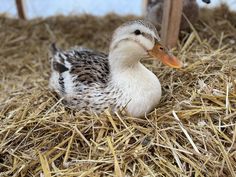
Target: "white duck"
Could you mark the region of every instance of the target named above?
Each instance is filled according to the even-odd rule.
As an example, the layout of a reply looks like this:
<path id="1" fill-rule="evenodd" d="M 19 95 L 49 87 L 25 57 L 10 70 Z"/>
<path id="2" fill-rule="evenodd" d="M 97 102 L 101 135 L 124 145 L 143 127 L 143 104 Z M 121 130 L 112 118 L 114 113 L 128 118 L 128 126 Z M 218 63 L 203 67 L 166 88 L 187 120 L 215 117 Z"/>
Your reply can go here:
<path id="1" fill-rule="evenodd" d="M 61 51 L 53 45 L 51 68 L 52 70 L 50 81 L 50 87 L 59 94 L 59 96 L 64 98 L 64 104 L 71 108 L 78 110 L 84 110 L 91 111 L 95 113 L 99 113 L 109 108 L 113 111 L 117 111 L 121 109 L 125 109 L 129 115 L 136 117 L 140 117 L 153 110 L 160 100 L 161 96 L 161 86 L 157 77 L 140 62 L 141 59 L 148 57 L 161 60 L 165 64 L 175 68 L 180 68 L 182 64 L 176 57 L 172 56 L 168 50 L 160 44 L 160 39 L 155 28 L 151 23 L 141 20 L 126 22 L 114 31 L 110 47 L 109 55 L 91 50 L 82 48 L 65 51 Z"/>

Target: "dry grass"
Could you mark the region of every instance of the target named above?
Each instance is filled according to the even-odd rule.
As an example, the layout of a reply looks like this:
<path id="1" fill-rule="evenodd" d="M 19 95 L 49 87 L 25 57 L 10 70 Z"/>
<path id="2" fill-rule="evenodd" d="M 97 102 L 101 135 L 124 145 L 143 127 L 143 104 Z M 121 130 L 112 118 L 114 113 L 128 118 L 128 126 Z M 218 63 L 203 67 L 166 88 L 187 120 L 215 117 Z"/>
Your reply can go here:
<path id="1" fill-rule="evenodd" d="M 163 87 L 163 98 L 161 104 L 151 113 L 142 119 L 124 116 L 111 116 L 108 112 L 101 116 L 85 115 L 65 109 L 61 103 L 47 88 L 50 69 L 49 62 L 47 57 L 49 44 L 54 40 L 64 48 L 75 45 L 83 45 L 100 50 L 107 51 L 112 30 L 123 22 L 136 17 L 122 17 L 111 15 L 101 18 L 86 15 L 79 17 L 65 17 L 59 16 L 43 20 L 23 21 L 0 17 L 0 76 L 1 81 L 0 90 L 0 176 L 50 176 L 172 176 L 225 176 L 230 177 L 236 175 L 236 71 L 236 36 L 236 15 L 229 12 L 226 7 L 213 11 L 203 10 L 201 19 L 195 26 L 195 32 L 183 33 L 176 53 L 186 65 L 183 70 L 174 70 L 159 64 L 145 63 L 159 77 Z"/>

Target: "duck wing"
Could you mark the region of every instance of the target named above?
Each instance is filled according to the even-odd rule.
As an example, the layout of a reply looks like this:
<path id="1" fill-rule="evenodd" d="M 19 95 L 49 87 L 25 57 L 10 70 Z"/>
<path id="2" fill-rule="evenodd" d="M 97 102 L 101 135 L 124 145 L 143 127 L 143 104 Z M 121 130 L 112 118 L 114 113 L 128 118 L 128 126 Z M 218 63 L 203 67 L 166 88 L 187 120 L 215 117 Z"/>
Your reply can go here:
<path id="1" fill-rule="evenodd" d="M 58 92 L 63 95 L 67 92 L 71 92 L 77 88 L 81 86 L 81 85 L 89 87 L 90 84 L 94 83 L 102 85 L 106 85 L 108 81 L 109 77 L 109 67 L 108 58 L 107 54 L 106 54 L 88 49 L 82 48 L 75 48 L 70 50 L 64 51 L 57 49 L 55 45 L 52 45 L 52 52 L 51 63 L 52 73 L 50 81 L 50 86 Z"/>

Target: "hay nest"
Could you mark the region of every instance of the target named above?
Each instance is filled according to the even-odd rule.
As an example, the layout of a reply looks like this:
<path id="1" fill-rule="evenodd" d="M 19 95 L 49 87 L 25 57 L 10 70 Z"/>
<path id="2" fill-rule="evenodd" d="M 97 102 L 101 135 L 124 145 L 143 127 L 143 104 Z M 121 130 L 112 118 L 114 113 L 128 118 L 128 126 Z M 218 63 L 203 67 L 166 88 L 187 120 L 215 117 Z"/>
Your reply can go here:
<path id="1" fill-rule="evenodd" d="M 228 11 L 226 7 L 222 7 L 213 11 L 207 10 L 202 10 L 200 20 L 190 32 L 182 32 L 180 41 L 176 53 L 185 64 L 185 69 L 175 70 L 166 67 L 161 64 L 153 64 L 148 61 L 144 63 L 159 77 L 163 87 L 163 97 L 159 106 L 151 113 L 142 119 L 125 116 L 113 116 L 108 113 L 100 116 L 92 115 L 85 115 L 65 109 L 61 102 L 48 89 L 48 80 L 50 72 L 50 67 L 48 59 L 48 46 L 53 41 L 57 41 L 58 45 L 64 48 L 75 45 L 82 45 L 100 50 L 107 51 L 112 31 L 123 22 L 138 17 L 120 17 L 113 14 L 102 17 L 96 17 L 88 15 L 63 17 L 63 16 L 25 21 L 10 19 L 3 15 L 0 18 L 0 74 L 1 78 L 0 95 L 0 176 L 112 176 L 236 176 L 236 89 L 236 54 L 236 15 Z"/>

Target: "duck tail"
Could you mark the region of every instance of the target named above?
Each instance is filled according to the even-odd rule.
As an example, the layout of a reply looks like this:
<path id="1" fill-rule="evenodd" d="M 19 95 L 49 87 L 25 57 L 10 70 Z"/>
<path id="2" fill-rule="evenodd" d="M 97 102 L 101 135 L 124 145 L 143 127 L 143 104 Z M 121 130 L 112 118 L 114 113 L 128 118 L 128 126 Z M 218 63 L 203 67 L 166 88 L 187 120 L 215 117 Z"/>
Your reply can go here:
<path id="1" fill-rule="evenodd" d="M 64 58 L 62 57 L 64 56 L 61 52 L 61 50 L 57 48 L 55 43 L 52 43 L 50 47 L 51 54 L 52 54 L 51 58 L 51 62 L 52 70 L 58 72 L 58 73 L 62 73 L 69 70 L 66 66 L 65 62 L 66 64 L 66 62 Z"/>
<path id="2" fill-rule="evenodd" d="M 57 48 L 55 43 L 52 43 L 50 47 L 50 52 L 51 52 L 50 56 L 51 62 L 51 75 L 49 83 L 49 87 L 54 90 L 61 95 L 65 94 L 65 75 L 62 74 L 70 69 L 66 67 L 66 62 L 64 58 L 65 58 L 64 54 L 63 54 L 62 50 L 61 50 Z"/>
<path id="3" fill-rule="evenodd" d="M 55 42 L 53 42 L 50 47 L 50 50 L 53 55 L 57 54 L 60 50 L 58 49 Z"/>

